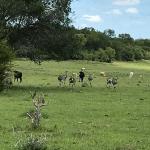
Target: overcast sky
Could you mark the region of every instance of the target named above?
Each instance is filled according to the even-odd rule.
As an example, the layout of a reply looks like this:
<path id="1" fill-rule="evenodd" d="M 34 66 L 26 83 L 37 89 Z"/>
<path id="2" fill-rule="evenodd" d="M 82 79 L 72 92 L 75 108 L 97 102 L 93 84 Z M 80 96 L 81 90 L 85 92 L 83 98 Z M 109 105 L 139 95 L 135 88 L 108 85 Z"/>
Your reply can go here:
<path id="1" fill-rule="evenodd" d="M 116 34 L 121 33 L 129 33 L 132 37 L 137 38 L 149 38 L 150 40 L 150 0 L 74 0 L 72 4 L 72 11 L 76 12 L 72 15 L 73 25 L 78 28 L 89 27 L 93 27 L 98 30 L 102 31 L 106 29 L 114 29 L 116 33 Z"/>

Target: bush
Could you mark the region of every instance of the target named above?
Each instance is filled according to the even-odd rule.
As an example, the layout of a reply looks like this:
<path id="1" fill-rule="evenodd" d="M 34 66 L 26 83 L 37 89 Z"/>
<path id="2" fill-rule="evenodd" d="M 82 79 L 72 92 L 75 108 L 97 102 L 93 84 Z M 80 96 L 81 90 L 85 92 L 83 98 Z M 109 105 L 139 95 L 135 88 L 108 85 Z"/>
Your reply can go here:
<path id="1" fill-rule="evenodd" d="M 96 51 L 95 52 L 95 56 L 97 61 L 103 62 L 107 62 L 108 58 L 107 54 L 106 54 L 105 50 L 101 49 L 100 49 Z"/>
<path id="2" fill-rule="evenodd" d="M 141 47 L 137 46 L 135 47 L 134 48 L 134 59 L 136 60 L 140 60 L 144 58 L 144 51 Z"/>
<path id="3" fill-rule="evenodd" d="M 124 49 L 121 51 L 121 60 L 126 61 L 133 61 L 135 56 L 134 53 L 134 51 L 132 49 L 128 48 Z"/>
<path id="4" fill-rule="evenodd" d="M 26 139 L 23 138 L 17 142 L 16 147 L 18 150 L 47 150 L 48 149 L 46 144 L 46 140 L 45 137 L 35 137 L 31 135 L 26 137 L 24 138 Z"/>
<path id="5" fill-rule="evenodd" d="M 3 81 L 7 76 L 5 74 L 6 71 L 10 70 L 10 62 L 12 58 L 12 54 L 9 48 L 6 44 L 5 42 L 0 42 L 0 91 L 2 91 L 4 87 Z"/>
<path id="6" fill-rule="evenodd" d="M 93 52 L 91 52 L 86 50 L 80 53 L 82 54 L 84 60 L 94 61 L 95 60 Z"/>
<path id="7" fill-rule="evenodd" d="M 101 49 L 101 48 L 96 51 L 95 50 L 95 54 L 96 60 L 97 60 L 101 62 L 104 62 L 111 63 L 112 61 L 115 57 L 115 50 L 110 47 L 107 47 L 105 50 Z"/>
<path id="8" fill-rule="evenodd" d="M 114 58 L 115 58 L 115 53 L 116 55 L 115 49 L 110 48 L 112 47 L 107 47 L 105 51 L 106 54 L 108 58 L 107 62 L 110 63 L 111 63 Z"/>

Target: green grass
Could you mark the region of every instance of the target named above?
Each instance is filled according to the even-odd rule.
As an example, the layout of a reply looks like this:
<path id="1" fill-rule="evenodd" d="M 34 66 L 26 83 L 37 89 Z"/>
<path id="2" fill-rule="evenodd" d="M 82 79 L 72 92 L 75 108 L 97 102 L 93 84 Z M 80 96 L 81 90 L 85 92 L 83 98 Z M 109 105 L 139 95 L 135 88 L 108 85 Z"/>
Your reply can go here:
<path id="1" fill-rule="evenodd" d="M 43 134 L 47 136 L 48 146 L 50 150 L 150 150 L 150 70 L 150 61 L 128 63 L 122 62 L 116 62 L 112 64 L 108 64 L 96 62 L 78 61 L 74 61 L 54 62 L 56 61 L 45 62 L 40 66 L 28 61 L 19 60 L 13 62 L 14 66 L 13 68 L 23 72 L 23 81 L 21 84 L 16 82 L 11 90 L 0 93 L 0 150 L 6 150 L 15 149 L 14 145 L 20 137 L 26 134 Z M 89 72 L 94 73 L 93 87 L 81 87 L 79 81 L 73 91 L 68 85 L 65 87 L 58 87 L 57 75 L 67 70 L 70 72 L 79 72 L 82 67 L 86 67 L 86 76 Z M 30 92 L 35 90 L 46 95 L 46 101 L 48 102 L 48 106 L 43 107 L 42 112 L 44 114 L 41 123 L 41 128 L 37 130 L 31 130 L 29 121 L 24 114 L 33 108 Z M 118 75 L 119 79 L 119 83 L 116 90 L 106 88 L 105 82 L 105 78 L 99 75 L 103 70 L 108 74 Z M 130 71 L 136 72 L 131 80 L 128 79 L 128 75 Z M 138 83 L 140 74 L 144 75 L 143 81 L 139 86 Z"/>

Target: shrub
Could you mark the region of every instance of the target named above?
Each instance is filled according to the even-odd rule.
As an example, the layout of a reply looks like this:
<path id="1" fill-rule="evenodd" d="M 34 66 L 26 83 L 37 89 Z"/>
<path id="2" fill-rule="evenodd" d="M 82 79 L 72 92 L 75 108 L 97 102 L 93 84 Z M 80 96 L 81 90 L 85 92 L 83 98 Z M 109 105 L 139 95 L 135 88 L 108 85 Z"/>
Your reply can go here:
<path id="1" fill-rule="evenodd" d="M 136 47 L 138 46 L 134 47 L 134 53 L 135 57 L 134 55 L 135 60 L 140 60 L 144 58 L 144 50 L 140 47 Z"/>
<path id="2" fill-rule="evenodd" d="M 10 69 L 10 62 L 12 58 L 12 54 L 9 48 L 6 44 L 5 42 L 0 42 L 0 91 L 3 90 L 4 86 L 4 84 L 3 80 L 8 77 L 5 75 L 5 73 L 6 71 Z"/>
<path id="3" fill-rule="evenodd" d="M 94 55 L 92 51 L 88 51 L 84 50 L 86 51 L 81 52 L 84 60 L 90 60 L 88 61 L 94 60 Z"/>
<path id="4" fill-rule="evenodd" d="M 18 150 L 46 150 L 48 149 L 46 143 L 46 137 L 38 136 L 40 137 L 34 137 L 31 133 L 31 135 L 26 137 L 19 140 L 15 146 Z"/>
<path id="5" fill-rule="evenodd" d="M 40 126 L 40 122 L 42 114 L 41 113 L 41 109 L 42 107 L 47 105 L 45 102 L 44 95 L 43 94 L 39 95 L 36 94 L 36 90 L 33 94 L 31 94 L 34 107 L 35 107 L 35 110 L 31 110 L 30 112 L 27 112 L 28 117 L 31 119 L 32 126 L 35 130 L 36 129 Z"/>
<path id="6" fill-rule="evenodd" d="M 105 51 L 106 54 L 108 58 L 107 62 L 110 63 L 111 63 L 114 58 L 115 58 L 115 53 L 116 55 L 115 49 L 110 48 L 112 47 L 107 47 Z"/>

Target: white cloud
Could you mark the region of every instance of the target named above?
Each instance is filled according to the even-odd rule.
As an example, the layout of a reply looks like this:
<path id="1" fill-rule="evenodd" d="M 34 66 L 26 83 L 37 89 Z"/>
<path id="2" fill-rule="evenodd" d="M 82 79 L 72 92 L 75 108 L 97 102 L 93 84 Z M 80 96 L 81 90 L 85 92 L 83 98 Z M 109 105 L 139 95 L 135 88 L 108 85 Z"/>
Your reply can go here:
<path id="1" fill-rule="evenodd" d="M 113 3 L 115 5 L 125 6 L 132 5 L 136 5 L 140 3 L 142 1 L 140 0 L 114 0 Z"/>
<path id="2" fill-rule="evenodd" d="M 134 8 L 130 8 L 126 9 L 126 12 L 132 14 L 138 14 L 139 12 L 139 10 L 138 9 L 133 7 Z"/>
<path id="3" fill-rule="evenodd" d="M 112 14 L 117 15 L 122 15 L 122 12 L 118 9 L 113 9 L 112 12 Z"/>
<path id="4" fill-rule="evenodd" d="M 83 15 L 83 17 L 86 21 L 98 23 L 102 21 L 102 20 L 101 16 L 97 15 Z"/>
<path id="5" fill-rule="evenodd" d="M 105 12 L 105 14 L 110 15 L 122 15 L 123 14 L 121 10 L 119 9 L 113 9 L 113 10 Z"/>

